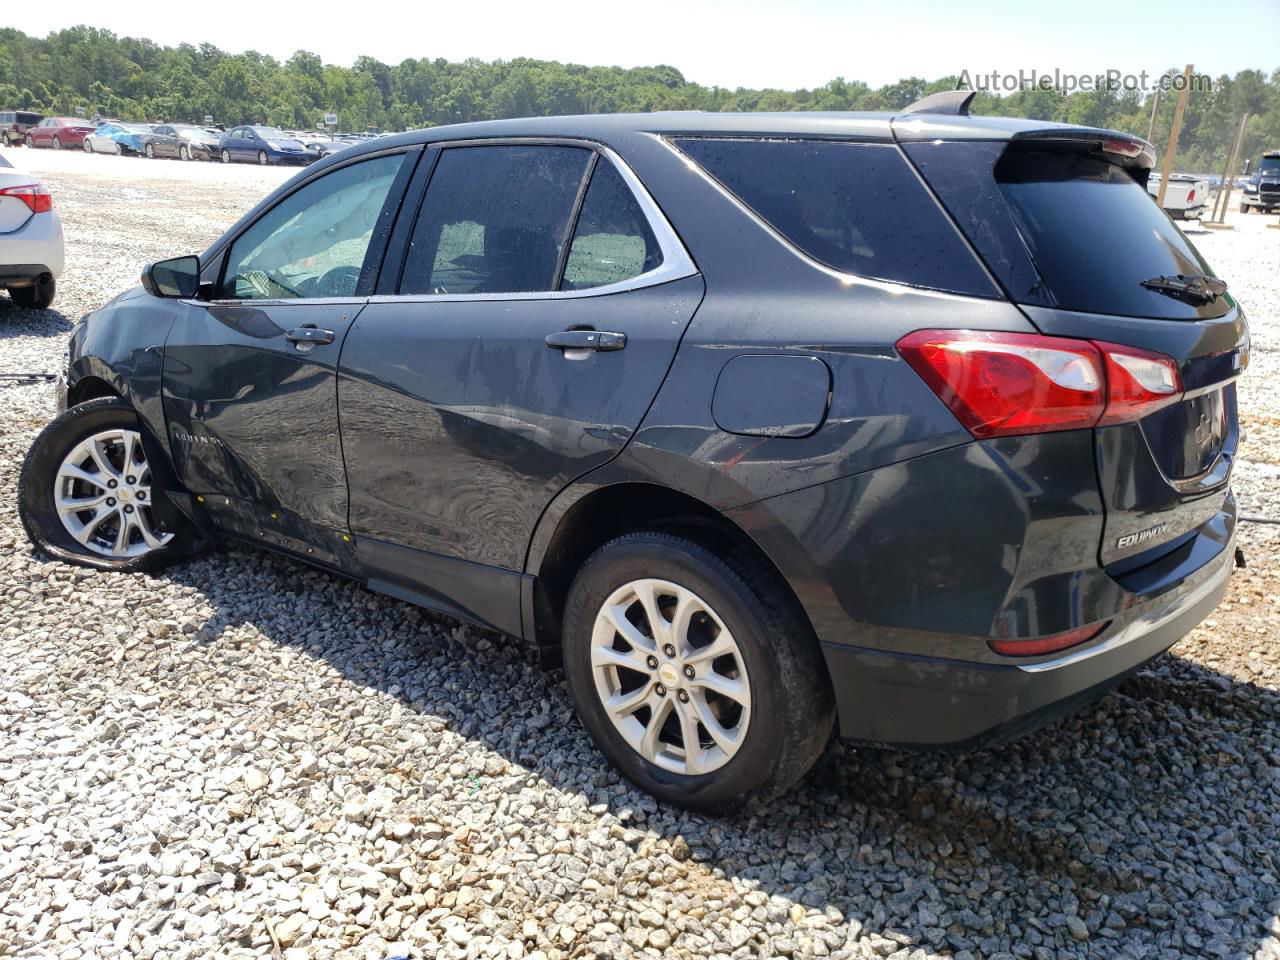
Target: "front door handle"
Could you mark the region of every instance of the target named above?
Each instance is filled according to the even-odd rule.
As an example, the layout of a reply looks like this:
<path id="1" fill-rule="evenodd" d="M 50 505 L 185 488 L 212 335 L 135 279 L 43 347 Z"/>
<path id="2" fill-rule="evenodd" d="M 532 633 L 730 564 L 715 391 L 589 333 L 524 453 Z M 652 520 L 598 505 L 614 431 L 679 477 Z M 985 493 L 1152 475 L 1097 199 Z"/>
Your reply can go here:
<path id="1" fill-rule="evenodd" d="M 613 351 L 624 349 L 628 339 L 625 333 L 601 331 L 586 329 L 577 329 L 553 333 L 545 337 L 545 345 L 550 348 L 564 350 Z"/>
<path id="2" fill-rule="evenodd" d="M 318 328 L 309 325 L 292 329 L 285 334 L 285 339 L 296 344 L 330 344 L 334 342 L 336 335 L 332 330 Z"/>

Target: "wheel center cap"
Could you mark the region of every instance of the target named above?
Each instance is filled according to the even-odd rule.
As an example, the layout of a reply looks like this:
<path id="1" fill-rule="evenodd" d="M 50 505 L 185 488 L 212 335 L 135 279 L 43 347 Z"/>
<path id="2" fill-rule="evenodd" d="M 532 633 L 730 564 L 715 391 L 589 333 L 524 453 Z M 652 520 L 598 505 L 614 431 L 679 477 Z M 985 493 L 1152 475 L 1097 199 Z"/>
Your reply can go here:
<path id="1" fill-rule="evenodd" d="M 669 687 L 674 687 L 678 685 L 680 677 L 679 673 L 674 665 L 669 663 L 663 663 L 658 671 L 658 675 L 661 682 Z"/>
<path id="2" fill-rule="evenodd" d="M 132 493 L 127 487 L 121 487 L 118 492 L 120 499 L 127 501 L 132 498 Z"/>

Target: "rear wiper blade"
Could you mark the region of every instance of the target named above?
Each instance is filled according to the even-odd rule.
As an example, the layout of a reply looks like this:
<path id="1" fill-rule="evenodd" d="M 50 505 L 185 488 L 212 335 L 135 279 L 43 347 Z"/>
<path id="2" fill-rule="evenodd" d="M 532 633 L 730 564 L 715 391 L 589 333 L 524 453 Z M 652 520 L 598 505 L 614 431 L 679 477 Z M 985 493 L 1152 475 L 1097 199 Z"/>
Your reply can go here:
<path id="1" fill-rule="evenodd" d="M 1149 289 L 1184 299 L 1197 304 L 1210 303 L 1227 291 L 1227 282 L 1217 278 L 1201 275 L 1179 275 L 1165 275 L 1141 281 L 1141 285 Z"/>

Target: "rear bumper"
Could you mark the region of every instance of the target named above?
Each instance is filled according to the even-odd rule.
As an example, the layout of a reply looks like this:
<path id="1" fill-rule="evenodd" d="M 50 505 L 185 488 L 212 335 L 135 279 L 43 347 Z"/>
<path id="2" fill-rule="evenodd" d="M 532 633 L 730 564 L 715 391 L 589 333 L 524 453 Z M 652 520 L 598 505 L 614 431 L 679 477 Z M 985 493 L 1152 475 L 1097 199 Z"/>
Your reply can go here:
<path id="1" fill-rule="evenodd" d="M 1209 615 L 1227 591 L 1234 556 L 1234 534 L 1217 554 L 1174 589 L 1123 612 L 1095 642 L 1034 662 L 975 662 L 860 648 L 838 644 L 822 645 L 838 703 L 841 736 L 900 745 L 971 748 L 1011 739 L 1083 707 L 1167 649 Z"/>
<path id="2" fill-rule="evenodd" d="M 62 275 L 64 264 L 64 242 L 62 228 L 56 210 L 34 215 L 20 228 L 10 233 L 0 234 L 0 286 L 28 286 L 44 273 L 57 278 Z"/>

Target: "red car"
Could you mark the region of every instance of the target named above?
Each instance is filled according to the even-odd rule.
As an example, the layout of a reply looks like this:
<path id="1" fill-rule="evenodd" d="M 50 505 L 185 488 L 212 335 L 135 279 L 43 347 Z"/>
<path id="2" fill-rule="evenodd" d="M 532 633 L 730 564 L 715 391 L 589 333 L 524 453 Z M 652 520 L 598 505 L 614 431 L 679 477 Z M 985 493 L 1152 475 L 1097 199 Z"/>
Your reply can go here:
<path id="1" fill-rule="evenodd" d="M 49 147 L 60 149 L 64 147 L 80 148 L 86 136 L 93 133 L 97 127 L 80 118 L 56 117 L 46 117 L 38 124 L 28 129 L 24 140 L 28 147 Z"/>

